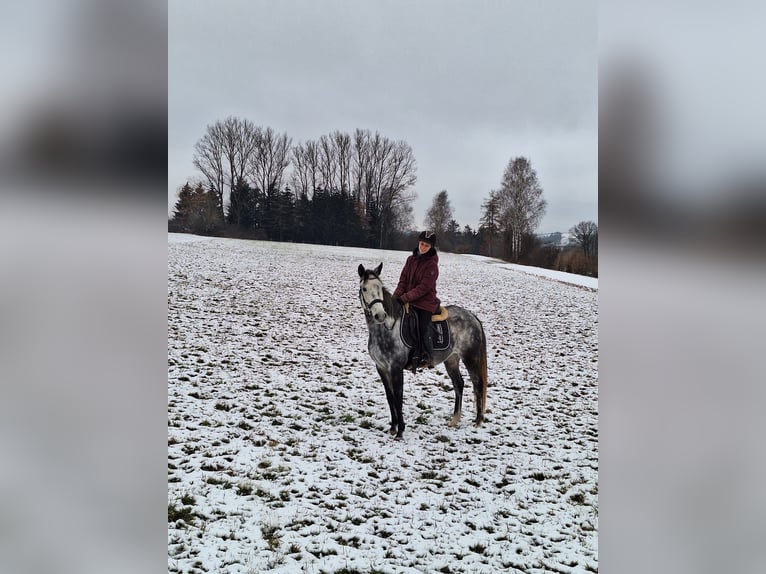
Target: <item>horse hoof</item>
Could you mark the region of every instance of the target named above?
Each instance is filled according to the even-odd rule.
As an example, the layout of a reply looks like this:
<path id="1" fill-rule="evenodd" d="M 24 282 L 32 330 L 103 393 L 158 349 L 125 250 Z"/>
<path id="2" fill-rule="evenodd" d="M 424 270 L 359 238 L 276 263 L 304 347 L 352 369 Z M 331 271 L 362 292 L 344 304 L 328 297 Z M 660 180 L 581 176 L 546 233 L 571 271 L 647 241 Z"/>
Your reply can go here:
<path id="1" fill-rule="evenodd" d="M 395 426 L 391 426 L 388 432 L 392 436 L 397 434 L 397 427 Z"/>
<path id="2" fill-rule="evenodd" d="M 453 428 L 457 426 L 460 420 L 460 417 L 458 416 L 455 417 L 454 416 L 448 424 L 448 427 Z"/>
<path id="3" fill-rule="evenodd" d="M 402 441 L 403 439 L 403 434 L 401 433 L 397 433 L 394 439 L 396 441 Z"/>
<path id="4" fill-rule="evenodd" d="M 477 427 L 481 426 L 483 422 L 483 419 L 478 418 L 474 420 L 474 426 Z"/>

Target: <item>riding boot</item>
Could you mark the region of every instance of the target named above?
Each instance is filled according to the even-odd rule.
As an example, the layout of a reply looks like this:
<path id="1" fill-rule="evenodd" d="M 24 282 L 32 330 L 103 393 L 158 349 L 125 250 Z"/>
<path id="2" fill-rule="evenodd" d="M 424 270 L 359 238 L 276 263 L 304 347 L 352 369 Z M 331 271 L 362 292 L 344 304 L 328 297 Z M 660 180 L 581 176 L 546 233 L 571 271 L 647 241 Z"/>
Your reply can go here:
<path id="1" fill-rule="evenodd" d="M 422 352 L 421 359 L 423 365 L 427 368 L 433 368 L 434 365 L 433 360 L 433 332 L 430 324 L 426 326 L 423 332 Z"/>
<path id="2" fill-rule="evenodd" d="M 413 353 L 409 367 L 414 375 L 417 371 L 418 366 L 420 366 L 421 358 L 421 354 L 420 349 L 416 349 Z"/>

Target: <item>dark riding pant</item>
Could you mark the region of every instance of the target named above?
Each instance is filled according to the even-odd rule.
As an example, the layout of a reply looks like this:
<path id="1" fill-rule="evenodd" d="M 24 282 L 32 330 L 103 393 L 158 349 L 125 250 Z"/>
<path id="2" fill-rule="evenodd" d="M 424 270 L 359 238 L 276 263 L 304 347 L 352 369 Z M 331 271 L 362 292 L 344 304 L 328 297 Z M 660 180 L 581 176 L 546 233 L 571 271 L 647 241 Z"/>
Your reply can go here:
<path id="1" fill-rule="evenodd" d="M 417 312 L 420 340 L 420 348 L 417 354 L 423 358 L 432 361 L 433 359 L 433 343 L 431 323 L 432 314 L 433 313 L 416 308 L 413 309 Z"/>

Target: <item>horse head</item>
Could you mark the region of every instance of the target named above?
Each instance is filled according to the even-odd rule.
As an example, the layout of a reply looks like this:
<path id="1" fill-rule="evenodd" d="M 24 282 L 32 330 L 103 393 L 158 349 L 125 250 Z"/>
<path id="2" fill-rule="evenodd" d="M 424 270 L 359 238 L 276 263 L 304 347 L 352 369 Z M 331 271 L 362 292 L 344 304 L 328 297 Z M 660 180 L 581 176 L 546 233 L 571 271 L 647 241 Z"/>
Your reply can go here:
<path id="1" fill-rule="evenodd" d="M 365 269 L 363 265 L 359 264 L 358 271 L 360 278 L 360 299 L 365 313 L 371 316 L 375 322 L 381 324 L 385 322 L 387 318 L 387 314 L 384 301 L 385 297 L 383 284 L 379 276 L 382 269 L 382 263 L 374 269 Z"/>

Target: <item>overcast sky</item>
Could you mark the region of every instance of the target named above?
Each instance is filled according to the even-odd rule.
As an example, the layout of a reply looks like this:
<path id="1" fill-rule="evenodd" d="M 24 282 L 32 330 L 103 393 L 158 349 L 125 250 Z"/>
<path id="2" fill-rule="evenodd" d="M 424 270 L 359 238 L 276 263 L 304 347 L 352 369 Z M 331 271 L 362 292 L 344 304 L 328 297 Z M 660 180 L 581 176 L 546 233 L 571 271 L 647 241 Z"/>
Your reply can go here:
<path id="1" fill-rule="evenodd" d="M 447 0 L 170 0 L 168 6 L 169 200 L 187 178 L 198 176 L 192 164 L 193 147 L 209 124 L 233 114 L 286 134 L 297 144 L 338 130 L 349 133 L 359 127 L 410 144 L 417 162 L 415 225 L 420 227 L 436 193 L 446 189 L 458 224 L 478 227 L 482 203 L 498 184 L 511 157 L 528 156 L 542 184 L 549 208 L 537 232 L 566 231 L 581 220 L 597 221 L 597 14 L 595 1 Z"/>

